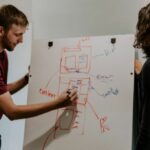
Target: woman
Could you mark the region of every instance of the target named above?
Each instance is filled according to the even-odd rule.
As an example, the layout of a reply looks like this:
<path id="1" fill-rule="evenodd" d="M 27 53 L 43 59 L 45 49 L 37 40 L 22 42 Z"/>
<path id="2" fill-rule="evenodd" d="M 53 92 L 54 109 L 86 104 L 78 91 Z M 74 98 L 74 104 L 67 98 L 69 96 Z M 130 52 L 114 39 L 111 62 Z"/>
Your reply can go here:
<path id="1" fill-rule="evenodd" d="M 135 150 L 150 150 L 150 2 L 148 5 L 142 8 L 141 9 L 139 12 L 137 25 L 136 27 L 137 31 L 135 39 L 135 44 L 133 45 L 137 48 L 142 49 L 147 59 L 144 64 L 141 71 L 140 75 L 141 79 L 141 86 L 140 90 L 141 100 L 139 112 L 139 131 L 136 143 L 136 147 Z"/>

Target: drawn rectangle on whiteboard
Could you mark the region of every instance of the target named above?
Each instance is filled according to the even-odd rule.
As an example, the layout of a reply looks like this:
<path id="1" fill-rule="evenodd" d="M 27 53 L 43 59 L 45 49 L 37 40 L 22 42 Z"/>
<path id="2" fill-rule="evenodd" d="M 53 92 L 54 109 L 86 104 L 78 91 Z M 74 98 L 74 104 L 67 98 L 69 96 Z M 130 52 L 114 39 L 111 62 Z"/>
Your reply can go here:
<path id="1" fill-rule="evenodd" d="M 108 150 L 131 150 L 132 136 L 133 86 L 134 56 L 134 51 L 133 47 L 134 35 L 115 35 L 111 36 L 83 37 L 75 38 L 61 39 L 53 40 L 53 47 L 48 47 L 49 40 L 38 40 L 33 42 L 33 48 L 31 62 L 31 68 L 30 72 L 31 76 L 29 86 L 28 103 L 32 103 L 45 102 L 53 99 L 53 97 L 68 88 L 76 87 L 78 90 L 79 98 L 76 106 L 59 109 L 37 117 L 26 120 L 25 136 L 24 145 L 24 150 L 36 149 L 37 150 L 82 150 L 80 149 L 95 150 L 99 149 Z M 112 43 L 112 38 L 116 39 L 116 43 Z"/>

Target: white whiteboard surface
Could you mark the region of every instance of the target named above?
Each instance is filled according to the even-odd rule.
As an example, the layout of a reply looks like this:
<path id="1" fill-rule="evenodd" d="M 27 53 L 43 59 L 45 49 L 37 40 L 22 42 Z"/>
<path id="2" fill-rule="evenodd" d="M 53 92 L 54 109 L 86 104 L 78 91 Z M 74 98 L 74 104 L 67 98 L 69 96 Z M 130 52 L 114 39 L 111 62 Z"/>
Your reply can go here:
<path id="1" fill-rule="evenodd" d="M 50 112 L 37 117 L 26 120 L 24 146 L 24 150 L 84 150 L 82 149 L 91 150 L 131 150 L 132 138 L 132 119 L 133 97 L 133 79 L 134 57 L 133 41 L 135 36 L 131 35 L 112 35 L 114 36 L 84 37 L 52 40 L 41 40 L 33 41 L 33 49 L 31 57 L 31 69 L 30 74 L 31 76 L 29 86 L 28 103 L 32 103 L 45 102 L 53 99 L 53 97 L 65 89 L 74 86 L 78 87 L 79 99 L 76 106 L 72 107 L 69 107 Z M 50 41 L 54 42 L 52 46 L 48 47 L 48 42 Z"/>

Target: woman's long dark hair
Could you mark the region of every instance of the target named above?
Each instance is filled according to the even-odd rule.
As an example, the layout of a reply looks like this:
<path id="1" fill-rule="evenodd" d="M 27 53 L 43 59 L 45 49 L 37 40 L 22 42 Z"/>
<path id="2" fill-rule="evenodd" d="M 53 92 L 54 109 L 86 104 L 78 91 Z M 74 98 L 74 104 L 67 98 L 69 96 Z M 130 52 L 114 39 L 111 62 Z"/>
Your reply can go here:
<path id="1" fill-rule="evenodd" d="M 136 30 L 136 32 L 134 46 L 136 48 L 141 48 L 146 55 L 146 57 L 150 57 L 150 2 L 148 5 L 142 8 L 141 9 L 139 12 L 138 17 L 138 21 L 136 27 L 137 32 Z"/>

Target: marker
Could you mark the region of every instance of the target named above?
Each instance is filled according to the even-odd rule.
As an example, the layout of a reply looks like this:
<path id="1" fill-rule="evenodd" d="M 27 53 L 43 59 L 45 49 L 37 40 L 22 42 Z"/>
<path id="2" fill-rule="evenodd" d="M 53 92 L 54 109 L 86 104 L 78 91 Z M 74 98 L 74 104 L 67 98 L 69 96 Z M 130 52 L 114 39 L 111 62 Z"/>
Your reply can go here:
<path id="1" fill-rule="evenodd" d="M 76 86 L 73 86 L 72 89 L 68 89 L 67 92 L 68 96 L 71 92 L 71 90 L 77 88 Z"/>
<path id="2" fill-rule="evenodd" d="M 71 89 L 68 89 L 67 92 L 68 96 L 71 92 Z"/>

